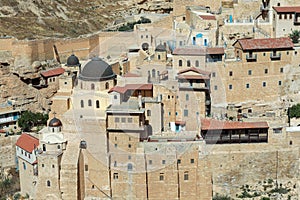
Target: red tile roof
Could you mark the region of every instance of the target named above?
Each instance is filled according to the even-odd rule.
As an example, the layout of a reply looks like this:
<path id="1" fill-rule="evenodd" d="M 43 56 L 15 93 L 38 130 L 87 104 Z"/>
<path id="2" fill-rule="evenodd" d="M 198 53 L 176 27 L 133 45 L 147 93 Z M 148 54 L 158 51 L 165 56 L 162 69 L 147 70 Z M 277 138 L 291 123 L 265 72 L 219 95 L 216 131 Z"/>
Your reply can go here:
<path id="1" fill-rule="evenodd" d="M 225 52 L 224 53 L 224 48 L 222 47 L 215 47 L 211 48 L 207 48 L 207 54 L 213 55 L 216 54 L 224 54 Z"/>
<path id="2" fill-rule="evenodd" d="M 216 20 L 216 17 L 213 15 L 200 15 L 198 16 L 204 20 Z"/>
<path id="3" fill-rule="evenodd" d="M 41 72 L 41 75 L 44 77 L 48 77 L 57 76 L 63 74 L 65 71 L 65 69 L 61 68 L 58 68 L 50 70 L 43 72 Z"/>
<path id="4" fill-rule="evenodd" d="M 185 126 L 186 122 L 184 121 L 175 121 L 175 124 L 178 125 Z"/>
<path id="5" fill-rule="evenodd" d="M 110 89 L 109 92 L 109 93 L 114 91 L 120 93 L 124 94 L 126 92 L 129 90 L 152 90 L 153 86 L 153 84 L 126 84 L 124 87 L 116 86 Z"/>
<path id="6" fill-rule="evenodd" d="M 39 139 L 36 138 L 28 134 L 24 133 L 18 138 L 18 139 L 16 143 L 16 147 L 17 146 L 23 149 L 28 152 L 32 152 L 34 149 L 38 147 L 39 143 Z"/>
<path id="7" fill-rule="evenodd" d="M 201 130 L 210 130 L 235 129 L 246 129 L 265 128 L 269 128 L 268 123 L 266 122 L 248 122 L 230 121 L 223 121 L 212 119 L 201 119 Z"/>
<path id="8" fill-rule="evenodd" d="M 123 77 L 141 77 L 137 74 L 136 74 L 129 72 L 130 73 L 126 73 Z"/>
<path id="9" fill-rule="evenodd" d="M 278 13 L 300 13 L 300 6 L 293 6 L 287 7 L 283 7 L 279 6 L 281 7 L 273 7 L 274 10 Z"/>
<path id="10" fill-rule="evenodd" d="M 192 80 L 190 79 L 195 80 L 208 80 L 211 78 L 209 76 L 195 75 L 180 75 L 179 74 L 178 79 L 183 79 Z"/>
<path id="11" fill-rule="evenodd" d="M 195 72 L 199 74 L 210 75 L 211 73 L 207 71 L 202 70 L 195 67 L 190 67 L 179 71 L 178 74 L 181 74 L 191 71 Z"/>
<path id="12" fill-rule="evenodd" d="M 290 49 L 294 47 L 293 43 L 292 43 L 291 39 L 286 37 L 287 38 L 274 38 L 256 39 L 241 39 L 236 41 L 233 45 L 234 47 L 236 43 L 239 43 L 241 46 L 243 50 L 253 50 L 280 49 Z"/>

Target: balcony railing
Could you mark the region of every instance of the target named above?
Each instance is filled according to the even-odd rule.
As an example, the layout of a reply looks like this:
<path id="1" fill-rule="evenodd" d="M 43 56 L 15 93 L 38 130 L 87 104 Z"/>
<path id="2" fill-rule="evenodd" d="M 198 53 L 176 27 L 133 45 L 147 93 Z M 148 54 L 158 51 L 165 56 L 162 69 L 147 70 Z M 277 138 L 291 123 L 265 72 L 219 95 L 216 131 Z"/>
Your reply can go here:
<path id="1" fill-rule="evenodd" d="M 257 59 L 257 54 L 247 54 L 246 57 L 247 61 L 256 61 Z"/>
<path id="2" fill-rule="evenodd" d="M 271 53 L 270 56 L 271 60 L 280 60 L 281 58 L 281 53 Z"/>

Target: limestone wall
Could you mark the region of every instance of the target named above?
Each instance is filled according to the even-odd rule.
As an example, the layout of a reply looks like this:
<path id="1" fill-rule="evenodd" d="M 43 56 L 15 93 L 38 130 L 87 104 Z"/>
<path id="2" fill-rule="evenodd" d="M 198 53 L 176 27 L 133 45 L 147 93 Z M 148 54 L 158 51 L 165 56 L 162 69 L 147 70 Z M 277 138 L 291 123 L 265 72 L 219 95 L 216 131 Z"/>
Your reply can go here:
<path id="1" fill-rule="evenodd" d="M 14 136 L 4 137 L 4 134 L 1 134 L 0 137 L 0 164 L 3 168 L 16 166 L 16 151 L 15 144 L 19 136 L 19 135 Z"/>

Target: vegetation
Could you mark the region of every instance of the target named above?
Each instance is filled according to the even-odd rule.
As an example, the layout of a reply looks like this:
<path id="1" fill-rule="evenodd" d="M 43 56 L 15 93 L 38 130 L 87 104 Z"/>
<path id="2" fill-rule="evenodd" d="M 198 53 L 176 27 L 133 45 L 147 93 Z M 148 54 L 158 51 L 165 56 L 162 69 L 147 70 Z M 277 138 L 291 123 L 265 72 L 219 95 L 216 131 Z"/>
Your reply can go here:
<path id="1" fill-rule="evenodd" d="M 221 195 L 217 193 L 213 198 L 213 200 L 231 200 L 231 198 L 229 196 L 225 195 Z"/>
<path id="2" fill-rule="evenodd" d="M 300 117 L 300 104 L 295 104 L 297 105 L 294 105 L 288 109 L 288 116 L 291 118 L 295 117 L 298 118 Z"/>
<path id="3" fill-rule="evenodd" d="M 141 17 L 140 20 L 139 20 L 136 22 L 128 23 L 118 28 L 118 31 L 131 31 L 133 30 L 135 25 L 138 24 L 151 23 L 151 20 L 147 18 L 143 17 Z"/>
<path id="4" fill-rule="evenodd" d="M 37 126 L 46 125 L 48 119 L 48 115 L 46 114 L 38 113 L 34 113 L 30 111 L 25 111 L 17 121 L 20 128 L 24 131 L 30 131 L 33 127 Z"/>
<path id="5" fill-rule="evenodd" d="M 293 43 L 298 43 L 298 41 L 300 37 L 300 31 L 298 30 L 293 30 L 291 34 L 289 34 L 289 36 L 292 40 Z"/>

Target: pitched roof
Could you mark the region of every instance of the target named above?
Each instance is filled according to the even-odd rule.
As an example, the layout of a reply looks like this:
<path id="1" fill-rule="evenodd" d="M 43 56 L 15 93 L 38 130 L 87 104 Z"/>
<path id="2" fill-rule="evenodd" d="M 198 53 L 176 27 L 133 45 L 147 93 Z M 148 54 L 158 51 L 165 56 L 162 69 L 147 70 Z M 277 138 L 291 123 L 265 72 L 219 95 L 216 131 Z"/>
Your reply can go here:
<path id="1" fill-rule="evenodd" d="M 120 93 L 124 94 L 126 92 L 129 90 L 152 90 L 153 86 L 153 84 L 126 84 L 124 87 L 116 86 L 112 88 L 108 91 L 109 93 L 114 91 Z"/>
<path id="2" fill-rule="evenodd" d="M 204 76 L 200 75 L 180 75 L 179 74 L 178 79 L 183 79 L 192 80 L 190 79 L 197 80 L 208 80 L 211 78 L 209 76 L 205 76 L 204 74 Z"/>
<path id="3" fill-rule="evenodd" d="M 274 10 L 278 13 L 300 13 L 300 6 L 296 6 L 284 7 L 278 6 L 280 7 L 273 7 Z"/>
<path id="4" fill-rule="evenodd" d="M 224 54 L 225 52 L 224 53 L 224 48 L 222 47 L 214 47 L 210 48 L 207 48 L 207 54 L 213 55 L 216 54 Z"/>
<path id="5" fill-rule="evenodd" d="M 198 16 L 204 20 L 216 20 L 216 17 L 213 15 L 200 15 Z"/>
<path id="6" fill-rule="evenodd" d="M 57 68 L 43 72 L 41 72 L 41 75 L 45 77 L 49 77 L 56 76 L 63 74 L 65 71 L 65 69 L 64 69 L 60 67 L 61 68 Z"/>
<path id="7" fill-rule="evenodd" d="M 178 48 L 174 49 L 173 54 L 174 55 L 206 55 L 206 49 L 204 48 L 187 47 L 181 47 L 183 48 Z"/>
<path id="8" fill-rule="evenodd" d="M 202 70 L 195 67 L 190 67 L 179 71 L 178 74 L 178 75 L 181 74 L 191 71 L 195 72 L 199 74 L 210 75 L 211 73 L 207 71 Z"/>
<path id="9" fill-rule="evenodd" d="M 34 149 L 38 147 L 39 143 L 39 139 L 36 138 L 28 134 L 24 133 L 18 138 L 18 139 L 16 143 L 16 147 L 17 146 L 23 149 L 28 152 L 32 152 Z"/>
<path id="10" fill-rule="evenodd" d="M 245 50 L 254 50 L 273 49 L 290 49 L 294 47 L 294 46 L 290 38 L 287 37 L 283 38 L 273 38 L 255 39 L 241 39 L 236 41 L 233 45 L 234 47 L 236 43 L 238 43 L 240 44 L 242 49 Z"/>
<path id="11" fill-rule="evenodd" d="M 230 121 L 223 121 L 212 119 L 201 119 L 201 130 L 210 130 L 235 129 L 246 129 L 265 128 L 269 128 L 268 123 L 266 122 L 248 122 Z"/>

